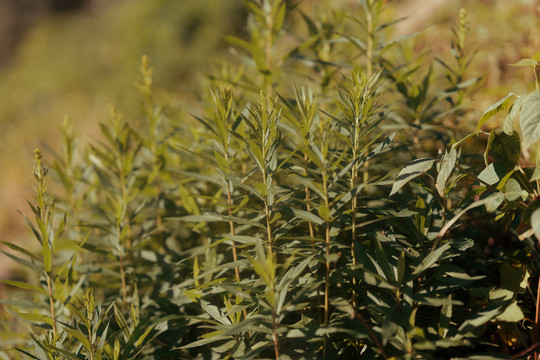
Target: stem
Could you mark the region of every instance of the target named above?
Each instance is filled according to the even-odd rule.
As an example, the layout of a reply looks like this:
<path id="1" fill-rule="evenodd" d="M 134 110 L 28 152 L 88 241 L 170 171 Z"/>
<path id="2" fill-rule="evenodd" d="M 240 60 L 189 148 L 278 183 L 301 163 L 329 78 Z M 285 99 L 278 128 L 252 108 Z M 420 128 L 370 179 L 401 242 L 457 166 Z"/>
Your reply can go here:
<path id="1" fill-rule="evenodd" d="M 279 358 L 279 346 L 277 330 L 277 322 L 276 315 L 274 309 L 272 309 L 272 316 L 273 328 L 273 332 L 272 336 L 273 336 L 274 349 L 275 353 L 275 359 L 278 360 Z"/>
<path id="2" fill-rule="evenodd" d="M 355 317 L 359 319 L 362 325 L 368 332 L 372 340 L 375 344 L 381 353 L 384 359 L 388 359 L 388 357 L 385 352 L 383 347 L 375 333 L 373 331 L 369 324 L 365 319 L 360 313 L 355 313 Z"/>
<path id="3" fill-rule="evenodd" d="M 121 277 L 122 289 L 123 301 L 125 305 L 127 302 L 127 292 L 126 281 L 124 265 L 124 259 L 123 254 L 120 254 L 119 257 L 119 261 L 121 273 Z"/>
<path id="4" fill-rule="evenodd" d="M 330 225 L 327 221 L 325 234 L 326 254 L 326 264 L 325 283 L 324 306 L 324 325 L 326 328 L 329 324 L 329 287 L 330 265 L 329 257 L 330 253 Z"/>
<path id="5" fill-rule="evenodd" d="M 368 0 L 367 4 L 368 8 L 366 14 L 368 39 L 367 37 L 367 51 L 366 49 L 367 63 L 366 70 L 367 78 L 370 79 L 372 75 L 373 69 L 373 62 L 374 40 L 373 18 L 372 13 L 372 3 Z"/>
<path id="6" fill-rule="evenodd" d="M 53 321 L 53 333 L 55 341 L 56 341 L 57 331 L 57 323 L 54 304 L 54 299 L 52 289 L 52 285 L 50 277 L 48 273 L 46 277 L 47 282 L 48 292 L 50 307 L 51 317 Z"/>
<path id="7" fill-rule="evenodd" d="M 533 343 L 537 343 L 539 340 L 540 312 L 540 276 L 538 280 L 537 291 L 536 307 L 535 320 L 535 325 L 533 335 Z M 533 359 L 538 359 L 539 353 L 537 348 L 535 348 L 534 355 Z"/>
<path id="8" fill-rule="evenodd" d="M 265 207 L 266 221 L 267 234 L 268 240 L 268 249 L 271 256 L 273 254 L 272 247 L 272 234 L 270 220 L 270 210 L 268 204 L 268 203 L 265 199 L 264 203 Z"/>
<path id="9" fill-rule="evenodd" d="M 355 242 L 356 238 L 356 217 L 357 201 L 356 194 L 353 194 L 351 201 L 351 227 L 352 225 L 351 234 L 351 249 L 352 261 L 353 269 L 356 269 L 357 262 L 356 253 L 356 246 Z M 352 304 L 354 310 L 356 310 L 357 304 L 357 297 L 355 289 L 357 282 L 355 277 L 353 277 Z M 355 188 L 356 178 L 356 170 L 353 173 L 352 181 L 351 179 L 353 189 Z"/>
<path id="10" fill-rule="evenodd" d="M 306 208 L 307 212 L 311 212 L 310 199 L 310 194 L 309 187 L 305 185 L 305 192 Z M 314 233 L 313 224 L 310 222 L 308 222 L 309 232 L 312 243 L 312 248 L 315 248 Z M 307 154 L 304 154 L 304 165 L 305 175 L 307 178 L 308 174 L 308 158 Z"/>
<path id="11" fill-rule="evenodd" d="M 227 195 L 228 211 L 229 217 L 232 217 L 232 206 L 231 187 L 230 182 L 227 182 Z M 237 252 L 234 240 L 231 241 L 232 245 L 233 260 L 236 264 L 237 260 Z M 230 234 L 233 235 L 235 234 L 235 229 L 233 221 L 229 221 L 230 229 Z M 238 266 L 235 266 L 235 272 L 236 278 L 238 283 L 240 283 L 240 275 Z"/>
<path id="12" fill-rule="evenodd" d="M 330 220 L 326 220 L 325 239 L 326 250 L 325 269 L 325 280 L 324 303 L 324 327 L 328 327 L 329 323 L 329 291 L 330 283 L 329 285 L 330 269 L 330 262 L 329 258 L 330 254 Z M 329 209 L 328 186 L 328 176 L 325 171 L 323 174 L 323 185 L 325 205 Z M 323 346 L 323 356 L 326 357 L 327 351 L 327 342 L 328 338 L 325 336 Z"/>
<path id="13" fill-rule="evenodd" d="M 536 91 L 539 91 L 540 84 L 539 83 L 539 79 L 540 67 L 538 64 L 534 66 L 533 70 L 535 78 L 535 81 Z"/>

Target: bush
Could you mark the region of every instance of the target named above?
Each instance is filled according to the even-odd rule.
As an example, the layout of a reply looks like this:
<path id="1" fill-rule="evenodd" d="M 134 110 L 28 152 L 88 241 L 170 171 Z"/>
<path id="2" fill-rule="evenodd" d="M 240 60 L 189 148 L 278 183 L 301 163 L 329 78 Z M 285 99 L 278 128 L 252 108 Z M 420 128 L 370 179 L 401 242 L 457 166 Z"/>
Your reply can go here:
<path id="1" fill-rule="evenodd" d="M 36 150 L 34 170 L 36 197 L 30 205 L 35 219 L 26 219 L 41 248 L 37 253 L 8 242 L 6 255 L 24 265 L 34 275 L 26 282 L 7 280 L 3 283 L 22 289 L 25 300 L 4 300 L 8 311 L 31 328 L 4 357 L 20 354 L 36 359 L 234 358 L 325 359 L 377 358 L 390 359 L 432 359 L 443 358 L 502 359 L 536 352 L 540 292 L 529 287 L 539 276 L 534 236 L 539 233 L 538 173 L 521 154 L 520 141 L 526 150 L 539 141 L 538 93 L 508 96 L 487 109 L 473 130 L 462 123 L 473 112 L 467 105 L 479 79 L 468 78 L 467 19 L 463 9 L 454 30 L 453 59 L 446 61 L 412 53 L 408 38 L 393 38 L 382 0 L 364 0 L 350 16 L 331 5 L 307 9 L 281 0 L 247 0 L 245 4 L 249 15 L 245 38 L 230 37 L 236 56 L 209 76 L 197 115 L 175 114 L 154 98 L 152 90 L 152 69 L 144 56 L 138 83 L 142 117 L 128 120 L 114 109 L 101 127 L 102 140 L 82 149 L 68 123 L 63 126 L 64 152 L 50 164 L 62 189 L 56 196 L 47 191 L 49 176 L 40 151 Z M 510 108 L 503 130 L 483 131 L 480 127 L 497 112 Z M 537 56 L 519 63 L 539 72 Z M 513 130 L 513 121 L 520 110 L 521 136 Z"/>

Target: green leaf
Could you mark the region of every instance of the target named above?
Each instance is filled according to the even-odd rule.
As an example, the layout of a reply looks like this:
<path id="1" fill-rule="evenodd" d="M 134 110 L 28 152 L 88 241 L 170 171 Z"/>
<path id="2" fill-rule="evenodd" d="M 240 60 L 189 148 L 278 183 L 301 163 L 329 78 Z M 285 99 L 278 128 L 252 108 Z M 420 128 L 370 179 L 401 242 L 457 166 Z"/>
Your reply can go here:
<path id="1" fill-rule="evenodd" d="M 288 208 L 294 215 L 295 216 L 310 223 L 313 223 L 319 225 L 323 224 L 325 222 L 320 217 L 310 212 L 304 210 L 292 208 Z"/>
<path id="2" fill-rule="evenodd" d="M 91 353 L 92 349 L 90 342 L 86 336 L 78 330 L 67 327 L 64 327 L 64 331 L 65 331 L 72 336 L 77 339 L 80 343 L 82 345 Z"/>
<path id="3" fill-rule="evenodd" d="M 26 267 L 35 271 L 42 276 L 46 276 L 45 272 L 38 266 L 32 262 L 26 260 L 12 254 L 2 251 L 0 251 L 0 252 L 4 254 L 10 258 Z"/>
<path id="4" fill-rule="evenodd" d="M 490 321 L 502 312 L 501 307 L 497 306 L 495 307 L 491 306 L 482 310 L 477 313 L 471 318 L 463 322 L 460 326 L 458 330 L 462 333 L 466 333 L 471 332 Z"/>
<path id="5" fill-rule="evenodd" d="M 47 295 L 47 291 L 44 289 L 40 287 L 25 283 L 25 282 L 18 281 L 12 280 L 0 280 L 0 282 L 19 288 L 29 290 L 35 291 L 39 293 Z"/>
<path id="6" fill-rule="evenodd" d="M 538 63 L 538 61 L 534 59 L 522 59 L 516 63 L 510 64 L 510 66 L 523 67 L 533 67 L 537 65 Z"/>
<path id="7" fill-rule="evenodd" d="M 490 164 L 478 175 L 478 179 L 483 182 L 489 185 L 493 185 L 499 182 L 507 173 L 506 167 L 500 163 L 495 162 Z"/>
<path id="8" fill-rule="evenodd" d="M 486 205 L 486 210 L 491 213 L 495 211 L 503 202 L 505 198 L 505 197 L 504 193 L 500 192 L 496 192 L 488 197 L 487 199 L 486 197 L 486 202 L 485 207 Z"/>
<path id="9" fill-rule="evenodd" d="M 396 180 L 393 185 L 391 192 L 389 196 L 391 196 L 394 194 L 410 181 L 415 178 L 430 170 L 435 160 L 431 158 L 419 158 L 408 163 L 405 168 L 402 169 L 398 175 Z"/>
<path id="10" fill-rule="evenodd" d="M 423 259 L 419 265 L 418 265 L 412 275 L 417 275 L 426 270 L 434 266 L 444 254 L 452 246 L 448 243 L 446 243 L 441 246 L 437 248 L 426 256 Z"/>
<path id="11" fill-rule="evenodd" d="M 516 200 L 520 198 L 525 201 L 528 196 L 528 193 L 524 190 L 521 187 L 518 181 L 513 178 L 510 178 L 506 183 L 503 190 L 505 194 L 506 199 L 511 202 Z"/>
<path id="12" fill-rule="evenodd" d="M 499 112 L 507 108 L 513 101 L 512 97 L 519 96 L 513 93 L 509 93 L 506 97 L 491 105 L 481 116 L 477 126 L 477 131 L 479 131 L 482 125 L 487 121 L 493 116 Z"/>
<path id="13" fill-rule="evenodd" d="M 522 94 L 524 95 L 519 96 L 514 102 L 509 112 L 504 121 L 503 126 L 503 131 L 508 135 L 513 135 L 513 125 L 516 117 L 518 113 L 521 109 L 523 105 L 524 101 L 526 97 L 526 94 Z"/>
<path id="14" fill-rule="evenodd" d="M 495 135 L 491 143 L 490 152 L 494 159 L 494 162 L 505 164 L 509 169 L 514 168 L 518 163 L 519 158 L 521 154 L 520 138 L 518 134 L 508 135 L 504 133 Z"/>
<path id="15" fill-rule="evenodd" d="M 453 147 L 450 152 L 451 153 L 446 153 L 443 157 L 439 172 L 436 181 L 435 186 L 438 191 L 439 195 L 443 198 L 446 196 L 445 191 L 446 183 L 454 168 L 456 163 L 457 154 L 457 150 Z"/>
<path id="16" fill-rule="evenodd" d="M 540 239 L 540 209 L 537 209 L 532 213 L 531 218 L 531 226 L 534 233 L 537 238 Z"/>
<path id="17" fill-rule="evenodd" d="M 516 301 L 514 301 L 508 306 L 506 308 L 503 313 L 498 315 L 495 320 L 510 322 L 517 322 L 523 320 L 525 316 L 523 312 Z"/>
<path id="18" fill-rule="evenodd" d="M 523 146 L 526 148 L 540 140 L 540 90 L 530 94 L 525 99 L 521 110 L 520 119 L 519 120 L 523 138 Z"/>
<path id="19" fill-rule="evenodd" d="M 331 218 L 331 215 L 330 210 L 326 205 L 322 204 L 318 207 L 318 212 L 321 219 L 326 222 L 329 222 Z"/>

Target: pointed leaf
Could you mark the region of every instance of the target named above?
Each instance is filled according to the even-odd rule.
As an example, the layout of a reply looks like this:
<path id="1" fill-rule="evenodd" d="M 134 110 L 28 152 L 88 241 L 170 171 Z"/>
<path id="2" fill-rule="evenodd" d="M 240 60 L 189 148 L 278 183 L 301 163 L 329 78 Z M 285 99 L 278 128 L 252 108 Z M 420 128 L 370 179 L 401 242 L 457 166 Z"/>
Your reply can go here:
<path id="1" fill-rule="evenodd" d="M 438 191 L 439 195 L 443 198 L 445 198 L 445 191 L 446 183 L 455 166 L 456 162 L 457 154 L 457 150 L 453 147 L 450 152 L 451 153 L 447 153 L 443 156 L 442 161 L 440 168 L 435 185 L 435 186 Z"/>
<path id="2" fill-rule="evenodd" d="M 477 126 L 477 131 L 479 131 L 482 125 L 487 121 L 493 116 L 499 112 L 507 108 L 513 101 L 512 97 L 519 96 L 515 94 L 510 92 L 506 97 L 491 105 L 481 116 Z"/>
<path id="3" fill-rule="evenodd" d="M 415 178 L 430 170 L 435 160 L 431 158 L 419 158 L 421 159 L 416 159 L 408 163 L 405 168 L 402 169 L 393 185 L 390 195 L 391 196 L 394 194 L 410 181 Z"/>
<path id="4" fill-rule="evenodd" d="M 507 116 L 504 121 L 503 126 L 503 131 L 508 135 L 512 135 L 513 133 L 513 127 L 514 121 L 517 115 L 520 111 L 523 105 L 525 98 L 526 98 L 526 94 L 523 95 L 518 97 L 514 102 Z"/>
<path id="5" fill-rule="evenodd" d="M 537 65 L 538 63 L 538 61 L 533 59 L 522 59 L 516 63 L 510 64 L 510 66 L 523 67 L 533 67 Z"/>

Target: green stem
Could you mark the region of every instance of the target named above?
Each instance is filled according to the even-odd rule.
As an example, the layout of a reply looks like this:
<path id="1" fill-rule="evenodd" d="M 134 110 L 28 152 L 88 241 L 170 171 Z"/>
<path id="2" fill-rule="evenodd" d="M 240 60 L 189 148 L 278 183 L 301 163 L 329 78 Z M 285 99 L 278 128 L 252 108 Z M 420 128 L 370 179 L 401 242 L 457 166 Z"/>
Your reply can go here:
<path id="1" fill-rule="evenodd" d="M 49 300 L 51 316 L 53 323 L 53 335 L 56 342 L 57 332 L 57 322 L 54 303 L 54 298 L 52 289 L 52 285 L 50 275 L 48 273 L 46 277 L 47 283 Z"/>

